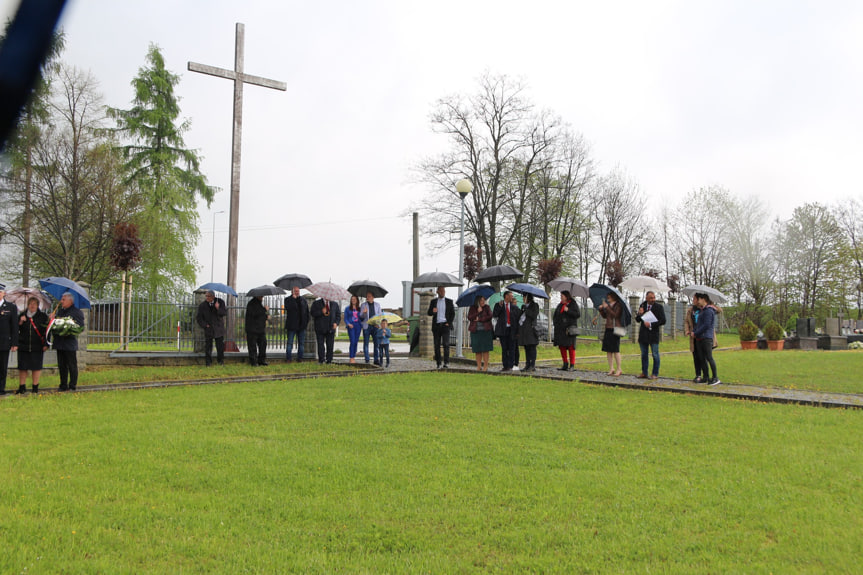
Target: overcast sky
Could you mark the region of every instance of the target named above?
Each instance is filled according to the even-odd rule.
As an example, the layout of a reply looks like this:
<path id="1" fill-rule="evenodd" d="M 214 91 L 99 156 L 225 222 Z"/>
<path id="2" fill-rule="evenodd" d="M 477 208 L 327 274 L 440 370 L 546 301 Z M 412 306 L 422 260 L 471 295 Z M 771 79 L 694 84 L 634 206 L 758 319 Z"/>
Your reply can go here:
<path id="1" fill-rule="evenodd" d="M 201 206 L 200 281 L 225 281 L 230 177 L 232 82 L 185 70 L 189 61 L 233 69 L 235 22 L 245 23 L 245 72 L 286 82 L 288 92 L 245 86 L 238 281 L 241 292 L 291 271 L 345 285 L 370 276 L 391 291 L 384 305 L 401 306 L 401 282 L 412 275 L 411 223 L 403 214 L 426 190 L 411 182 L 410 165 L 447 147 L 444 138 L 431 133 L 428 117 L 438 97 L 473 92 L 483 71 L 523 78 L 533 103 L 558 113 L 587 139 L 601 171 L 620 165 L 638 183 L 652 205 L 675 204 L 692 189 L 718 183 L 740 197 L 758 194 L 780 218 L 807 201 L 833 202 L 859 194 L 863 89 L 863 3 L 852 1 L 563 1 L 441 0 L 430 2 L 333 0 L 329 2 L 205 0 L 70 0 L 61 23 L 66 33 L 65 61 L 94 73 L 109 106 L 129 107 L 132 81 L 152 41 L 161 47 L 169 69 L 183 76 L 178 88 L 183 116 L 193 122 L 185 142 L 202 153 L 204 174 L 221 190 L 211 208 Z M 421 244 L 421 271 L 458 271 L 457 250 L 433 255 Z M 6 14 L 16 3 L 2 0 Z"/>

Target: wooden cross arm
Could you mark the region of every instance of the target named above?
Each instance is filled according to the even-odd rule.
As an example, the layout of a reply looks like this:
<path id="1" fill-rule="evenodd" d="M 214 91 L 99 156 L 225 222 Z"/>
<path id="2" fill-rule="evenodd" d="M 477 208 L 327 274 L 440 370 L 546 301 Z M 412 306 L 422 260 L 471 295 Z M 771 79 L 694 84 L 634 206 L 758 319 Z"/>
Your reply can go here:
<path id="1" fill-rule="evenodd" d="M 206 74 L 231 80 L 236 80 L 237 76 L 236 72 L 212 66 L 197 63 L 189 61 L 187 70 Z M 261 86 L 282 91 L 286 91 L 287 87 L 286 83 L 248 74 L 242 73 L 239 78 L 242 82 Z"/>

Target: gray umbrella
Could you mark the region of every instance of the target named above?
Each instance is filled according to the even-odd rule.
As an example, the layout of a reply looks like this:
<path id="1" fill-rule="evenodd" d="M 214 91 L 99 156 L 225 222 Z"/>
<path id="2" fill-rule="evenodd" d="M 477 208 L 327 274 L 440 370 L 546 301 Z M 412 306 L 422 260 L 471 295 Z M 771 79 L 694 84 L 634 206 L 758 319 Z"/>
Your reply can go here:
<path id="1" fill-rule="evenodd" d="M 306 288 L 314 282 L 306 275 L 295 273 L 290 273 L 282 276 L 273 282 L 273 284 L 286 290 L 291 290 L 293 287 Z"/>
<path id="2" fill-rule="evenodd" d="M 274 295 L 281 295 L 286 293 L 286 291 L 278 286 L 268 285 L 263 285 L 252 289 L 246 292 L 246 296 L 250 297 L 254 297 Z"/>
<path id="3" fill-rule="evenodd" d="M 707 294 L 714 303 L 725 303 L 728 301 L 726 296 L 714 288 L 702 285 L 690 285 L 682 289 L 680 292 L 692 298 L 697 293 Z"/>
<path id="4" fill-rule="evenodd" d="M 435 287 L 439 286 L 450 287 L 455 287 L 462 286 L 464 282 L 460 282 L 457 277 L 447 273 L 435 271 L 436 272 L 430 272 L 419 275 L 413 282 L 413 287 Z"/>
<path id="5" fill-rule="evenodd" d="M 513 280 L 522 278 L 524 274 L 519 270 L 511 266 L 505 265 L 495 265 L 481 271 L 474 280 L 476 282 L 491 282 Z"/>
<path id="6" fill-rule="evenodd" d="M 347 291 L 361 299 L 366 296 L 367 292 L 371 292 L 375 298 L 381 298 L 385 296 L 389 292 L 378 283 L 370 280 L 362 280 L 352 283 L 347 289 Z"/>

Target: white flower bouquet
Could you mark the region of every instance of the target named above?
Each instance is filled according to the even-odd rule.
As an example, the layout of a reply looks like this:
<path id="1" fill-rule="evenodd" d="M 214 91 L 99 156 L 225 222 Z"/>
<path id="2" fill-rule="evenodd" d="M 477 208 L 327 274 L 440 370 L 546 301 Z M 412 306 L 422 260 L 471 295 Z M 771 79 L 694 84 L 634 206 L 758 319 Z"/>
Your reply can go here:
<path id="1" fill-rule="evenodd" d="M 83 327 L 78 324 L 70 317 L 62 317 L 56 319 L 52 325 L 51 330 L 55 335 L 62 336 L 76 336 L 83 331 Z"/>

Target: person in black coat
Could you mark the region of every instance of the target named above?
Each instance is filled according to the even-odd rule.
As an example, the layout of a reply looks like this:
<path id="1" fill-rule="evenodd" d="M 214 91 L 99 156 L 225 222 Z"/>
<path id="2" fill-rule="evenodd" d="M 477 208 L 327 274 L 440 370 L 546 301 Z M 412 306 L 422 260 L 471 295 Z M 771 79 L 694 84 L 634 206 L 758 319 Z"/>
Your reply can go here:
<path id="1" fill-rule="evenodd" d="M 18 346 L 19 333 L 18 328 L 18 313 L 17 306 L 5 300 L 5 285 L 0 285 L 0 396 L 6 393 L 5 389 L 8 369 L 9 356 L 11 351 L 16 351 Z"/>
<path id="2" fill-rule="evenodd" d="M 292 294 L 284 300 L 285 328 L 287 335 L 286 360 L 289 364 L 292 360 L 292 352 L 295 336 L 298 344 L 297 362 L 302 362 L 305 350 L 304 346 L 307 326 L 310 320 L 310 313 L 308 304 L 305 298 L 300 296 L 300 288 L 296 286 L 292 288 Z"/>
<path id="3" fill-rule="evenodd" d="M 438 369 L 442 368 L 448 368 L 450 335 L 455 316 L 455 310 L 453 300 L 445 297 L 445 287 L 438 285 L 437 290 L 438 298 L 432 299 L 427 314 L 432 317 L 432 330 L 434 346 L 435 359 Z"/>
<path id="4" fill-rule="evenodd" d="M 501 342 L 503 371 L 512 371 L 517 361 L 518 328 L 521 311 L 515 303 L 513 293 L 507 290 L 504 294 L 503 300 L 497 303 L 493 311 L 493 316 L 496 320 L 494 332 Z"/>
<path id="5" fill-rule="evenodd" d="M 579 306 L 569 291 L 561 291 L 561 300 L 553 313 L 553 344 L 558 345 L 564 365 L 558 370 L 566 371 L 575 369 L 577 334 L 573 333 L 577 327 L 577 321 L 580 316 Z"/>
<path id="6" fill-rule="evenodd" d="M 78 343 L 76 335 L 63 335 L 53 334 L 53 347 L 56 352 L 60 379 L 59 392 L 76 390 L 78 378 L 78 372 L 77 357 Z M 84 327 L 84 316 L 80 309 L 74 306 L 74 296 L 68 292 L 62 295 L 59 307 L 55 314 L 50 315 L 50 319 L 58 319 L 64 317 L 69 317 L 80 326 Z"/>
<path id="7" fill-rule="evenodd" d="M 536 325 L 540 310 L 538 305 L 531 294 L 527 294 L 523 297 L 525 302 L 522 308 L 522 312 L 519 321 L 517 340 L 519 345 L 524 346 L 526 363 L 524 371 L 535 371 L 535 365 L 539 340 Z"/>
<path id="8" fill-rule="evenodd" d="M 328 364 L 332 363 L 335 333 L 338 325 L 341 321 L 341 311 L 338 302 L 331 302 L 322 298 L 314 301 L 309 312 L 314 323 L 314 327 L 316 335 L 318 359 L 319 364 L 327 363 Z"/>
<path id="9" fill-rule="evenodd" d="M 18 329 L 19 333 L 18 351 L 19 388 L 17 393 L 21 394 L 26 391 L 26 382 L 28 370 L 32 375 L 32 392 L 37 394 L 43 363 L 44 353 L 47 349 L 47 330 L 50 319 L 47 314 L 39 309 L 39 300 L 31 296 L 28 301 L 28 308 L 19 315 Z"/>
<path id="10" fill-rule="evenodd" d="M 659 344 L 662 327 L 667 322 L 663 306 L 656 302 L 655 292 L 647 291 L 645 300 L 639 308 L 635 320 L 641 324 L 639 328 L 638 340 L 641 350 L 642 373 L 637 378 L 648 378 L 649 359 L 648 350 L 652 352 L 653 362 L 653 369 L 649 379 L 658 379 L 660 364 Z M 642 317 L 646 314 L 651 314 L 656 317 L 654 322 L 647 321 Z"/>
<path id="11" fill-rule="evenodd" d="M 212 345 L 215 340 L 218 365 L 224 365 L 224 358 L 225 318 L 227 314 L 227 306 L 222 298 L 216 298 L 213 290 L 208 290 L 205 295 L 205 299 L 198 307 L 196 319 L 198 325 L 204 329 L 205 339 L 205 362 L 207 366 L 212 365 Z"/>
<path id="12" fill-rule="evenodd" d="M 245 317 L 245 328 L 247 339 L 249 362 L 250 366 L 257 366 L 255 365 L 267 366 L 266 357 L 266 349 L 267 345 L 266 336 L 266 327 L 269 316 L 269 308 L 263 304 L 263 296 L 258 296 L 250 299 L 247 305 Z"/>

